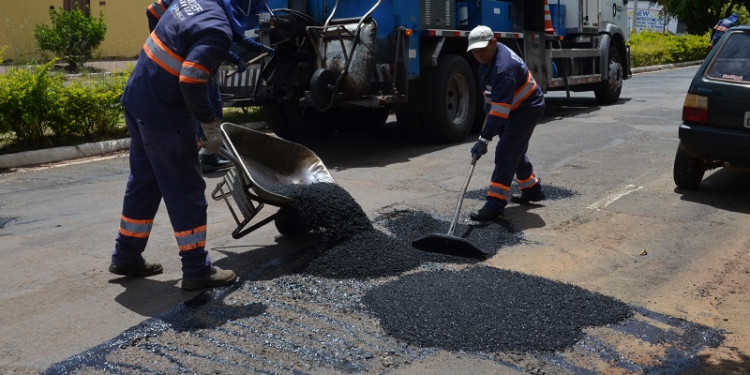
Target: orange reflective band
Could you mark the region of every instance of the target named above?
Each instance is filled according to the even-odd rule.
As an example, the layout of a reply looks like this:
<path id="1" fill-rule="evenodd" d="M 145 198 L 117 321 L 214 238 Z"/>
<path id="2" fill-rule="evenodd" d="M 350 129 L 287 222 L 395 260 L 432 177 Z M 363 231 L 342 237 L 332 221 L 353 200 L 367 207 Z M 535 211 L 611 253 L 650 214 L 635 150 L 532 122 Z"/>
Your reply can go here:
<path id="1" fill-rule="evenodd" d="M 175 232 L 175 235 L 180 251 L 187 251 L 205 247 L 206 237 L 206 231 L 207 227 L 205 225 L 196 228 L 192 230 L 185 231 Z"/>

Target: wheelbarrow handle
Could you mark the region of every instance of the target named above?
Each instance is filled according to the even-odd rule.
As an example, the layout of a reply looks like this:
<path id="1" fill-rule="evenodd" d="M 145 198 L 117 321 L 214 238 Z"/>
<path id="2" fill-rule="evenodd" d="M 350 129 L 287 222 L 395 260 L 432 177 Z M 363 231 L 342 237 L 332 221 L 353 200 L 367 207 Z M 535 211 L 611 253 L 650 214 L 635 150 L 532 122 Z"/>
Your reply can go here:
<path id="1" fill-rule="evenodd" d="M 269 52 L 263 52 L 254 58 L 250 60 L 245 63 L 247 65 L 251 65 L 259 61 L 265 57 L 269 55 Z M 236 74 L 239 71 L 236 69 L 225 74 L 226 77 L 230 77 Z"/>

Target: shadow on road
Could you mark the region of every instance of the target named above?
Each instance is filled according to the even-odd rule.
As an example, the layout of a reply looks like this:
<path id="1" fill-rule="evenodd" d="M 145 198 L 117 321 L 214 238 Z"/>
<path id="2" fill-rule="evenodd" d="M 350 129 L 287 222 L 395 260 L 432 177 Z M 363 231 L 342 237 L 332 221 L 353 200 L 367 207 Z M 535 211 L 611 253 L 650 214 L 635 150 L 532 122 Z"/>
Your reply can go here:
<path id="1" fill-rule="evenodd" d="M 688 190 L 676 188 L 675 192 L 682 195 L 681 199 L 684 200 L 714 207 L 718 209 L 739 213 L 750 214 L 750 173 L 722 168 L 709 175 L 702 181 L 697 190 Z"/>

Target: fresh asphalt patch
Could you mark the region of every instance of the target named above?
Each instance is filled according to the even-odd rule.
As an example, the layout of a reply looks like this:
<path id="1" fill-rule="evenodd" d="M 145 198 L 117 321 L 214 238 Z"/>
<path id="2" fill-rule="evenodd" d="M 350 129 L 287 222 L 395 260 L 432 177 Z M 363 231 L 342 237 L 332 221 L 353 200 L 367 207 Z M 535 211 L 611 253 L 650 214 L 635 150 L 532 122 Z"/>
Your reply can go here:
<path id="1" fill-rule="evenodd" d="M 603 365 L 647 374 L 665 368 L 687 369 L 699 365 L 698 350 L 722 342 L 721 332 L 630 306 L 618 300 L 571 285 L 516 272 L 488 267 L 475 260 L 421 251 L 411 247 L 411 241 L 434 232 L 446 232 L 449 222 L 423 212 L 397 211 L 379 216 L 373 223 L 345 190 L 333 183 L 286 187 L 282 193 L 294 199 L 300 222 L 310 236 L 309 261 L 294 273 L 268 278 L 272 263 L 240 274 L 242 283 L 204 292 L 192 300 L 126 331 L 116 338 L 48 368 L 46 374 L 119 373 L 307 373 L 312 372 L 381 373 L 428 357 L 441 349 L 496 362 L 500 366 L 540 373 L 591 374 Z M 523 233 L 497 223 L 483 224 L 461 224 L 455 233 L 495 253 L 524 240 Z M 655 353 L 645 364 L 638 363 L 619 350 L 619 344 L 649 342 L 666 349 Z M 548 196 L 556 191 L 553 187 L 545 186 Z"/>

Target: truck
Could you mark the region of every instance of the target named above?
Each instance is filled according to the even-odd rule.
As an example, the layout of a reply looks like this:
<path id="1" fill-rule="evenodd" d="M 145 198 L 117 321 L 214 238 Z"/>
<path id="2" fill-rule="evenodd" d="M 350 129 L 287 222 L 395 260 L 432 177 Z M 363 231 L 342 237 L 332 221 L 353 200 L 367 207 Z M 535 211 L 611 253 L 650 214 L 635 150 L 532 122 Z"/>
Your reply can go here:
<path id="1" fill-rule="evenodd" d="M 266 123 L 280 138 L 295 139 L 326 136 L 337 130 L 373 130 L 382 128 L 390 114 L 395 114 L 399 128 L 407 135 L 432 142 L 451 143 L 463 141 L 471 132 L 480 129 L 485 119 L 483 89 L 479 87 L 478 64 L 467 50 L 469 31 L 478 25 L 490 26 L 498 41 L 508 46 L 524 59 L 537 83 L 545 93 L 551 91 L 579 92 L 592 91 L 598 104 L 606 105 L 618 102 L 624 80 L 631 78 L 627 0 L 268 0 L 265 12 L 258 14 L 258 24 L 246 35 L 274 48 L 274 53 L 268 56 L 238 50 L 251 64 L 240 74 L 228 66 L 218 80 L 224 105 L 232 107 L 261 106 Z"/>

